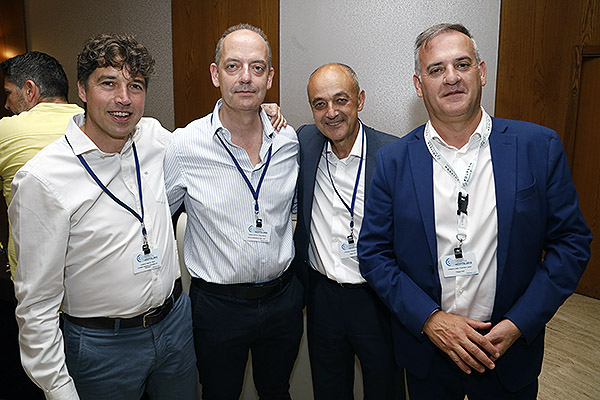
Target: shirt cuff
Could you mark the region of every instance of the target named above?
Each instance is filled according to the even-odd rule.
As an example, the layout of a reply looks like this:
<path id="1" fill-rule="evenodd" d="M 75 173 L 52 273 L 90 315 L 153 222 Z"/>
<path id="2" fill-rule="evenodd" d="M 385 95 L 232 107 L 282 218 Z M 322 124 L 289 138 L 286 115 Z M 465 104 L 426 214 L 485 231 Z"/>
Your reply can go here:
<path id="1" fill-rule="evenodd" d="M 68 382 L 62 386 L 49 392 L 45 392 L 46 400 L 80 400 L 74 384 L 74 383 L 71 377 Z"/>

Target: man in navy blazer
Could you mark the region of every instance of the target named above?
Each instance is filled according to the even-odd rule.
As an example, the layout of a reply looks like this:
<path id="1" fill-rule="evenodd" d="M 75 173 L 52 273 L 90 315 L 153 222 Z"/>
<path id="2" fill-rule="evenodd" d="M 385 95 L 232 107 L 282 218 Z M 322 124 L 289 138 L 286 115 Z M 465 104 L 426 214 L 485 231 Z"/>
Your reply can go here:
<path id="1" fill-rule="evenodd" d="M 573 292 L 590 256 L 591 234 L 578 207 L 578 200 L 561 143 L 555 131 L 530 123 L 491 118 L 480 105 L 482 87 L 486 81 L 486 67 L 468 30 L 462 25 L 439 24 L 421 33 L 416 42 L 414 83 L 418 96 L 423 98 L 431 120 L 379 152 L 367 203 L 358 248 L 361 272 L 396 317 L 392 322 L 396 358 L 407 370 L 407 385 L 411 399 L 475 399 L 536 399 L 537 380 L 542 364 L 545 325 L 568 296 Z"/>
<path id="2" fill-rule="evenodd" d="M 357 355 L 362 367 L 365 398 L 379 400 L 405 398 L 393 354 L 389 312 L 360 274 L 356 250 L 356 243 L 362 222 L 365 197 L 375 165 L 376 153 L 381 147 L 398 139 L 365 126 L 358 120 L 358 112 L 363 109 L 365 93 L 359 86 L 355 73 L 349 66 L 341 64 L 327 64 L 314 71 L 309 80 L 308 97 L 316 125 L 305 125 L 298 129 L 300 148 L 300 170 L 298 184 L 298 218 L 295 234 L 296 257 L 294 266 L 305 286 L 307 305 L 307 327 L 309 351 L 315 399 L 353 399 L 354 360 Z"/>

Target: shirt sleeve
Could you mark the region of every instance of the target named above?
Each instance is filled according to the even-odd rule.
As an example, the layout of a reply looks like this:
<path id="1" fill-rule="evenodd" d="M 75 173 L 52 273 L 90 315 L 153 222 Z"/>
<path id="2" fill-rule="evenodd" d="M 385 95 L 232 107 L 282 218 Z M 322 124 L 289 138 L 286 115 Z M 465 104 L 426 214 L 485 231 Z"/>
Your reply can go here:
<path id="1" fill-rule="evenodd" d="M 178 210 L 182 203 L 186 190 L 182 182 L 183 178 L 183 174 L 179 163 L 177 146 L 176 133 L 174 133 L 171 141 L 166 149 L 164 161 L 164 175 L 166 192 L 171 214 L 173 214 Z"/>
<path id="2" fill-rule="evenodd" d="M 31 378 L 45 393 L 47 399 L 79 399 L 74 383 L 67 370 L 62 332 L 59 328 L 59 312 L 64 294 L 64 277 L 68 239 L 70 228 L 69 212 L 54 189 L 46 182 L 29 171 L 20 170 L 12 184 L 13 200 L 9 209 L 18 261 L 15 277 L 15 292 L 18 303 L 16 310 L 16 316 L 19 327 L 19 340 L 22 363 L 25 370 Z"/>

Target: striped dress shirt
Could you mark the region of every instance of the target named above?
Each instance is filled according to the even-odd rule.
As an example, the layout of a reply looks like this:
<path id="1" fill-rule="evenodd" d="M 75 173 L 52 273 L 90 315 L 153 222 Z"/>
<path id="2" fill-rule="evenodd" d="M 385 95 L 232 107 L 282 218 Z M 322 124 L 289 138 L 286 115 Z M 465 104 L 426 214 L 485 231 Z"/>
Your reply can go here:
<path id="1" fill-rule="evenodd" d="M 184 259 L 191 276 L 215 283 L 224 284 L 263 282 L 277 277 L 289 266 L 295 254 L 292 239 L 293 231 L 291 213 L 299 166 L 298 159 L 298 141 L 295 131 L 289 126 L 277 132 L 273 129 L 265 112 L 261 110 L 260 115 L 263 126 L 263 140 L 259 155 L 262 161 L 253 167 L 246 150 L 232 143 L 230 134 L 219 121 L 219 110 L 223 101 L 219 100 L 212 113 L 175 131 L 165 156 L 165 180 L 168 199 L 172 212 L 178 209 L 183 201 L 188 215 L 184 245 Z M 272 156 L 259 193 L 259 217 L 270 234 L 269 242 L 248 241 L 246 232 L 255 224 L 256 218 L 252 193 L 225 147 L 231 151 L 248 179 L 256 190 L 266 164 L 269 149 L 272 145 Z"/>

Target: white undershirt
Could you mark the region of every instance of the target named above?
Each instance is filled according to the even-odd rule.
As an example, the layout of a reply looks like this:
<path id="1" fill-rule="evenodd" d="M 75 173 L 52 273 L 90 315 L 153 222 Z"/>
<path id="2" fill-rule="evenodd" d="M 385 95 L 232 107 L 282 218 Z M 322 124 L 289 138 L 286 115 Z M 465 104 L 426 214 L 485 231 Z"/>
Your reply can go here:
<path id="1" fill-rule="evenodd" d="M 439 262 L 438 267 L 442 290 L 441 307 L 443 311 L 487 322 L 491 317 L 495 299 L 497 263 L 497 219 L 494 177 L 489 142 L 481 148 L 476 167 L 467 189 L 469 194 L 467 237 L 463 244 L 463 253 L 475 253 L 480 273 L 474 275 L 445 278 Z M 433 169 L 435 221 L 438 257 L 453 254 L 453 249 L 458 246 L 457 233 L 457 198 L 460 184 L 432 158 Z M 460 149 L 450 146 L 442 139 L 429 122 L 427 124 L 438 150 L 461 178 L 465 175 L 467 165 L 472 161 L 479 146 L 487 114 L 483 110 L 482 119 L 467 143 Z"/>

